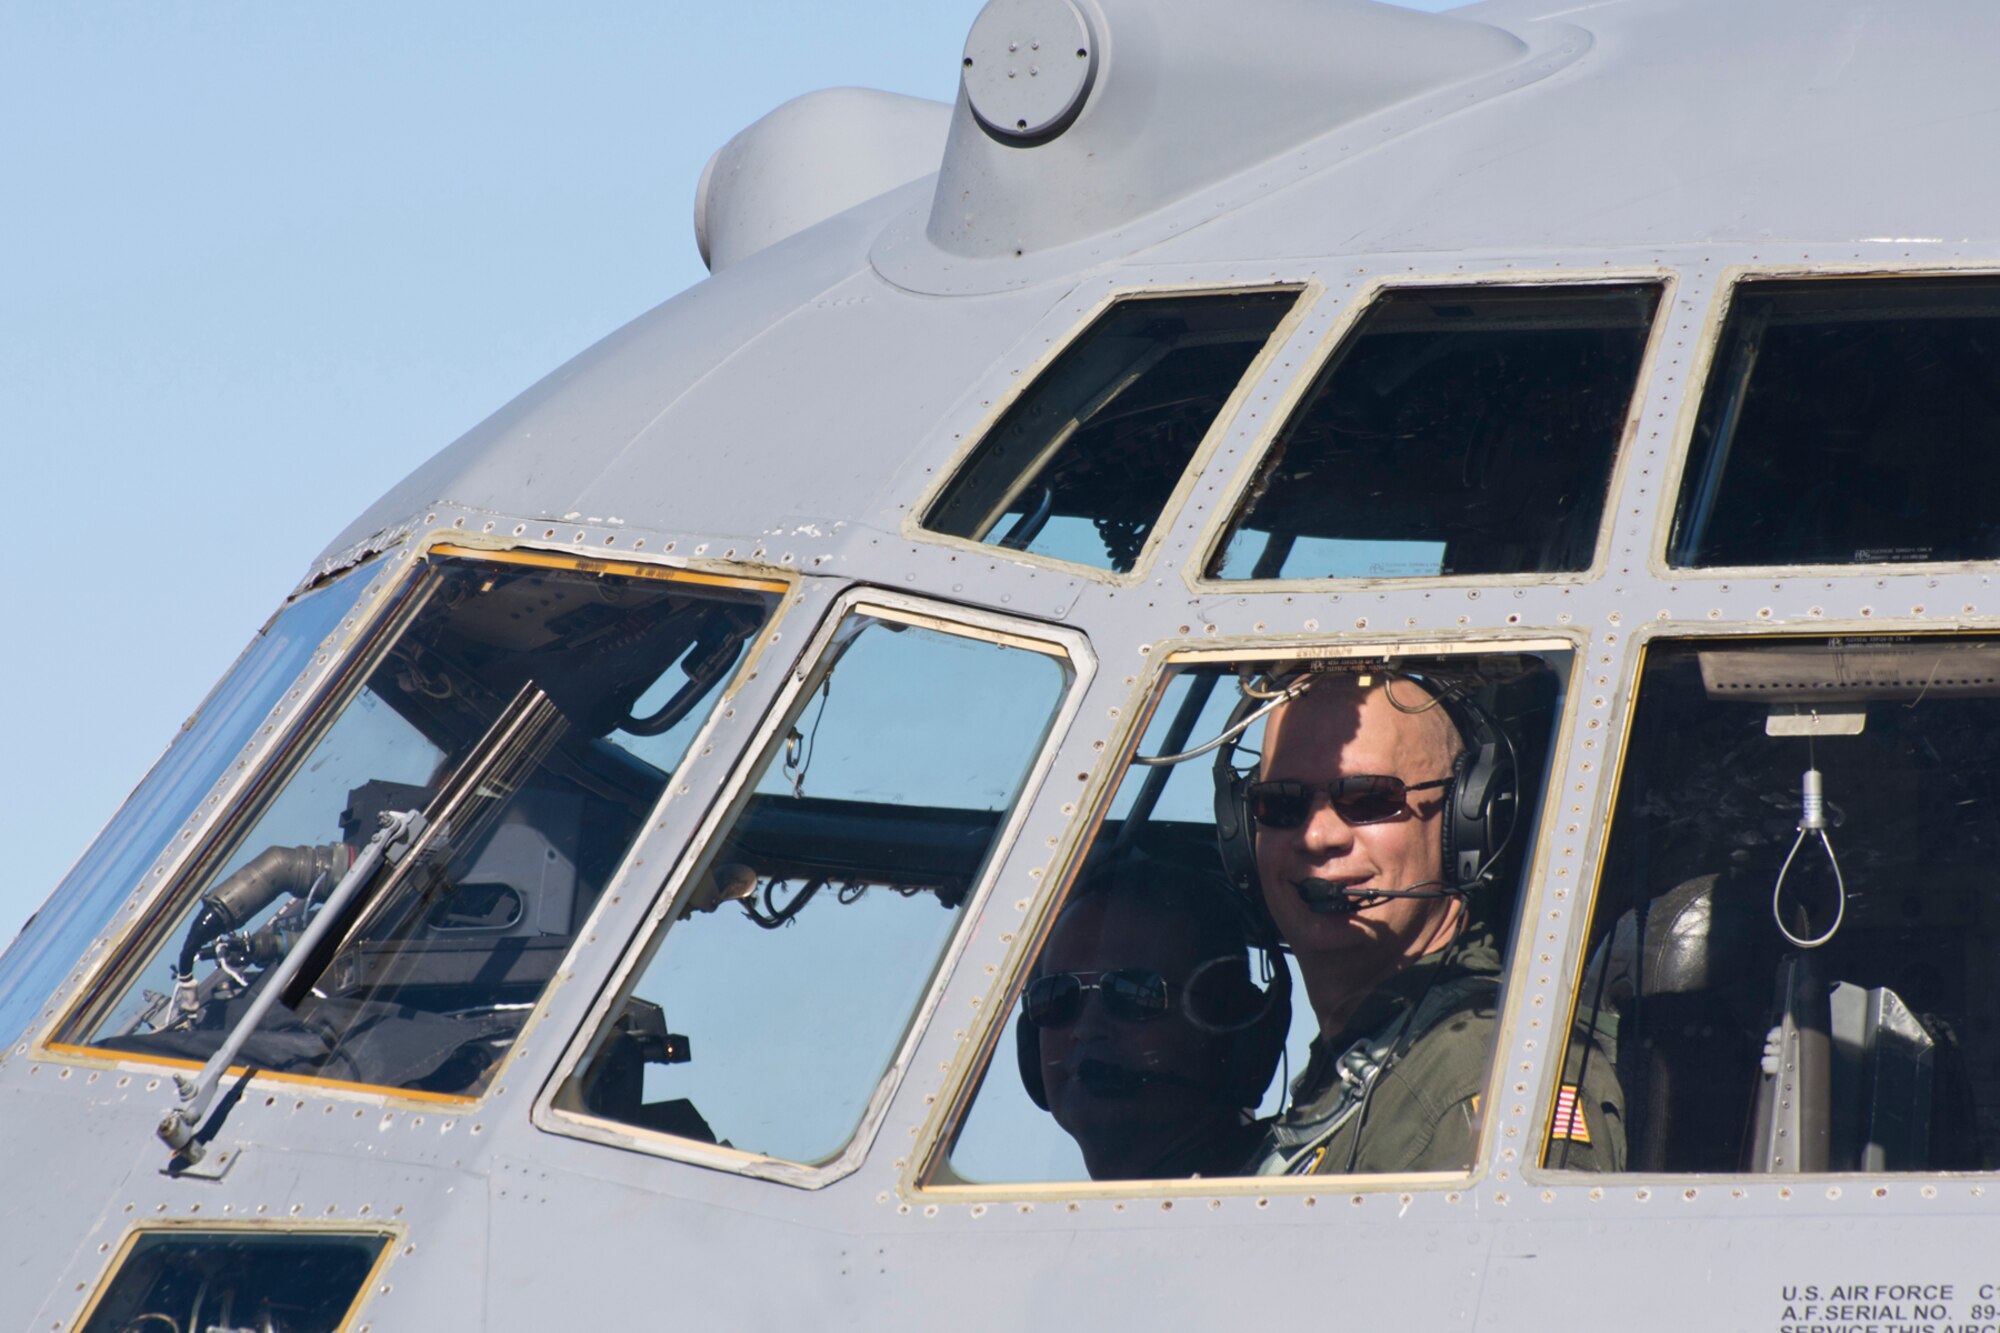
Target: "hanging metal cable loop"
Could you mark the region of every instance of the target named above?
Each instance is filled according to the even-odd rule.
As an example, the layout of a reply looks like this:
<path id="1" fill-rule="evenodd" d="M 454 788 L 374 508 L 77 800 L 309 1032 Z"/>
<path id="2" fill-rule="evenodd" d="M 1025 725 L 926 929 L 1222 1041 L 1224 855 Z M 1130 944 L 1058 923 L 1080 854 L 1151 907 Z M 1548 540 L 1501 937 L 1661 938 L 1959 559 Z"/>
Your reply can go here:
<path id="1" fill-rule="evenodd" d="M 1841 927 L 1844 917 L 1846 890 L 1837 857 L 1828 837 L 1822 774 L 1815 768 L 1808 768 L 1802 776 L 1801 788 L 1802 810 L 1797 836 L 1774 884 L 1772 906 L 1774 921 L 1781 934 L 1794 946 L 1804 949 L 1817 948 L 1829 942 Z M 1801 938 L 1786 925 L 1781 904 L 1784 885 L 1794 860 L 1810 836 L 1818 839 L 1833 870 L 1836 889 L 1836 909 L 1832 923 L 1822 934 L 1811 938 Z"/>

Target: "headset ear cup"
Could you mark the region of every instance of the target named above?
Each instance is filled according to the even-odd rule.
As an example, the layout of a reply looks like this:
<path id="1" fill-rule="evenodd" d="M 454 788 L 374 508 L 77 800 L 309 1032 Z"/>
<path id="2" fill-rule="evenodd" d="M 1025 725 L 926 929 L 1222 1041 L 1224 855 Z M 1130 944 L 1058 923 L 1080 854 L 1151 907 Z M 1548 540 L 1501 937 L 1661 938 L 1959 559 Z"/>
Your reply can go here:
<path id="1" fill-rule="evenodd" d="M 1230 1105 L 1254 1109 L 1267 1093 L 1283 1055 L 1290 1028 L 1291 1010 L 1291 974 L 1282 956 L 1273 955 L 1274 975 L 1263 995 L 1263 1008 L 1251 1025 L 1231 1036 L 1221 1089 Z"/>
<path id="2" fill-rule="evenodd" d="M 1023 1014 L 1017 1016 L 1015 1024 L 1015 1042 L 1018 1065 L 1023 1087 L 1031 1101 L 1042 1111 L 1049 1110 L 1041 1063 L 1040 1032 Z"/>
<path id="3" fill-rule="evenodd" d="M 1486 829 L 1482 808 L 1468 808 L 1463 796 L 1476 798 L 1476 768 L 1482 753 L 1477 741 L 1472 739 L 1454 761 L 1452 780 L 1445 790 L 1447 818 L 1442 821 L 1444 842 L 1442 866 L 1457 887 L 1471 887 L 1486 856 Z"/>
<path id="4" fill-rule="evenodd" d="M 1247 789 L 1254 775 L 1239 774 L 1226 761 L 1232 747 L 1225 747 L 1224 756 L 1213 768 L 1215 825 L 1219 852 L 1225 874 L 1233 888 L 1253 900 L 1256 892 L 1254 837 L 1247 805 Z"/>
<path id="5" fill-rule="evenodd" d="M 1473 699 L 1452 692 L 1439 695 L 1463 741 L 1447 791 L 1442 833 L 1443 869 L 1462 893 L 1482 888 L 1495 871 L 1495 862 L 1510 834 L 1517 777 L 1512 745 L 1500 730 L 1497 721 Z"/>
<path id="6" fill-rule="evenodd" d="M 1213 771 L 1214 805 L 1218 852 L 1224 875 L 1242 909 L 1251 939 L 1275 939 L 1276 927 L 1263 896 L 1256 865 L 1255 827 L 1248 806 L 1248 788 L 1258 777 L 1258 770 L 1238 774 L 1227 761 L 1235 746 L 1226 746 Z"/>

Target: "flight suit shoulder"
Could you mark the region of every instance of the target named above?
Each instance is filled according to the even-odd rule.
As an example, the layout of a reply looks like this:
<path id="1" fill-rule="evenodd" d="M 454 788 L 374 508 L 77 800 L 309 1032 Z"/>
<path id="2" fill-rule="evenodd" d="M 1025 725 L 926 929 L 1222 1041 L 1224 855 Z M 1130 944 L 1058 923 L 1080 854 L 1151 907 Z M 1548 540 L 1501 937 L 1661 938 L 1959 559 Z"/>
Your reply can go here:
<path id="1" fill-rule="evenodd" d="M 1473 1164 L 1497 1018 L 1496 993 L 1485 990 L 1468 996 L 1432 1023 L 1382 1076 L 1369 1099 L 1360 1129 L 1362 1148 L 1355 1166 L 1364 1171 L 1428 1171 L 1465 1169 Z"/>

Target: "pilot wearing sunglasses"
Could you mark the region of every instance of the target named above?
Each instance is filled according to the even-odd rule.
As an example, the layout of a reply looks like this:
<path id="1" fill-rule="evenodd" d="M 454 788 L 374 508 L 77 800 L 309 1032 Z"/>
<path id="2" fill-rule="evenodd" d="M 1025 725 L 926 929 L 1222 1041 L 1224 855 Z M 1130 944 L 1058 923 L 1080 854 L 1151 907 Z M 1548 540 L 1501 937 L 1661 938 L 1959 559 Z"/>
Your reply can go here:
<path id="1" fill-rule="evenodd" d="M 1472 1165 L 1494 1043 L 1501 963 L 1494 939 L 1478 916 L 1478 877 L 1459 883 L 1446 868 L 1444 812 L 1466 741 L 1439 697 L 1409 678 L 1325 676 L 1270 715 L 1260 771 L 1246 791 L 1262 898 L 1294 957 L 1320 1031 L 1285 1113 L 1274 1123 L 1258 1172 L 1270 1174 L 1459 1170 Z M 1615 1169 L 1623 1162 L 1620 1102 L 1608 1056 L 1597 1061 L 1589 1086 L 1564 1090 L 1562 1164 L 1579 1169 Z"/>
<path id="2" fill-rule="evenodd" d="M 1019 1038 L 1022 1074 L 1030 1094 L 1078 1144 L 1092 1179 L 1162 1179 L 1241 1174 L 1263 1140 L 1264 1124 L 1252 1115 L 1274 1073 L 1290 1015 L 1285 995 L 1252 982 L 1245 921 L 1220 879 L 1154 861 L 1126 858 L 1115 873 L 1097 873 L 1082 879 L 1057 921 L 1023 996 Z"/>

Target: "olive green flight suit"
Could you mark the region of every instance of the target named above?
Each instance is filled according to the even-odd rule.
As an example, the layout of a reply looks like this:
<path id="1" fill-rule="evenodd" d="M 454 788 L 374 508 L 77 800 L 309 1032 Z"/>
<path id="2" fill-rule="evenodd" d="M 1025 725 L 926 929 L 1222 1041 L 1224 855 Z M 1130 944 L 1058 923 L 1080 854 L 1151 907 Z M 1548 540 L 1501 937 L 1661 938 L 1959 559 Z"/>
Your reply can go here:
<path id="1" fill-rule="evenodd" d="M 1388 981 L 1366 1000 L 1342 1033 L 1315 1038 L 1308 1066 L 1293 1084 L 1290 1107 L 1271 1127 L 1261 1157 L 1249 1169 L 1259 1174 L 1463 1171 L 1474 1163 L 1494 1049 L 1500 993 L 1500 961 L 1489 936 L 1479 935 L 1428 956 Z M 1546 1165 L 1576 1170 L 1614 1171 L 1624 1168 L 1623 1104 L 1609 1047 L 1593 1040 L 1570 1043 L 1562 1083 L 1571 1090 L 1560 1100 Z"/>

